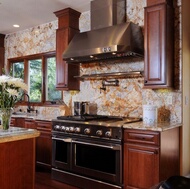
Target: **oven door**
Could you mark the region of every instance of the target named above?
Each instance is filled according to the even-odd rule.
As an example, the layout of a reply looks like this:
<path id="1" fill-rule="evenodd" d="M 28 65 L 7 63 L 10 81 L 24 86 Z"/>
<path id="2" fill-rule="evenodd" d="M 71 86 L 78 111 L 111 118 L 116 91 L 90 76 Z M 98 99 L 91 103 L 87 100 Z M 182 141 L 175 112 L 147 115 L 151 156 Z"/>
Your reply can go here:
<path id="1" fill-rule="evenodd" d="M 52 143 L 53 147 L 52 154 L 52 166 L 56 168 L 67 170 L 69 170 L 71 166 L 71 144 L 72 140 L 71 138 L 58 135 L 53 135 L 52 138 Z"/>
<path id="2" fill-rule="evenodd" d="M 122 184 L 122 154 L 121 145 L 119 144 L 115 144 L 106 142 L 95 141 L 94 139 L 86 140 L 80 139 L 76 139 L 72 141 L 72 151 L 73 155 L 72 170 L 77 173 L 81 175 L 90 177 L 98 180 L 107 182 L 120 185 Z"/>

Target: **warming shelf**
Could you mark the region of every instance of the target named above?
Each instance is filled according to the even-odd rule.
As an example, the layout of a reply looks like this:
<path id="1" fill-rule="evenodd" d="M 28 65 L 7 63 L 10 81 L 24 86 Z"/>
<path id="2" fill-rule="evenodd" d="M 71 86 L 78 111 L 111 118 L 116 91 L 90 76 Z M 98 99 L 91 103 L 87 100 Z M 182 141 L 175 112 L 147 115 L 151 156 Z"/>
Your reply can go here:
<path id="1" fill-rule="evenodd" d="M 141 71 L 130 71 L 128 72 L 116 72 L 106 73 L 90 74 L 86 74 L 79 76 L 75 76 L 73 77 L 77 78 L 81 80 L 90 79 L 97 79 L 112 78 L 136 78 L 143 77 L 143 72 Z"/>

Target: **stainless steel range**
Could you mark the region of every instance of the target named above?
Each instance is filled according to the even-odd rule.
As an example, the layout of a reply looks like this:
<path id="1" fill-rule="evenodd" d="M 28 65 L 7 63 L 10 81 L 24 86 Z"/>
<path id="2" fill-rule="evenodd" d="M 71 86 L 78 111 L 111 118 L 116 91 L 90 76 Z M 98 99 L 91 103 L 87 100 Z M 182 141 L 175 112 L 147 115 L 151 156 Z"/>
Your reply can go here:
<path id="1" fill-rule="evenodd" d="M 52 166 L 52 178 L 78 187 L 84 189 L 97 189 L 101 188 L 106 189 L 122 189 L 122 150 L 123 124 L 126 123 L 140 121 L 140 118 L 120 117 L 97 115 L 84 115 L 82 116 L 61 116 L 52 121 L 53 125 L 52 132 L 53 147 Z"/>

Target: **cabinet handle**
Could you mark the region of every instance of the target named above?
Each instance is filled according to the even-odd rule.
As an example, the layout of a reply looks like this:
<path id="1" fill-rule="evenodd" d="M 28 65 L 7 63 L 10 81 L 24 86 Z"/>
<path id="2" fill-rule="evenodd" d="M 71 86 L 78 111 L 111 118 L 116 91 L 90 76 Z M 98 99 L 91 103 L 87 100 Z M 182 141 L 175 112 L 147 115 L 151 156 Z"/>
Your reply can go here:
<path id="1" fill-rule="evenodd" d="M 155 149 L 154 154 L 158 154 L 158 150 L 156 150 Z"/>
<path id="2" fill-rule="evenodd" d="M 144 83 L 147 83 L 149 81 L 145 80 Z"/>

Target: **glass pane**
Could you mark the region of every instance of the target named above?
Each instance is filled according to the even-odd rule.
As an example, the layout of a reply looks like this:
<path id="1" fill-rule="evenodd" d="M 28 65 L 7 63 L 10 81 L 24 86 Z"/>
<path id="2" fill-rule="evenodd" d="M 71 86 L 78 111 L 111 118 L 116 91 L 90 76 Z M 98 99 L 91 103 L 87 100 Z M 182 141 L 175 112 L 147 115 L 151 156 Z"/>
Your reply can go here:
<path id="1" fill-rule="evenodd" d="M 41 102 L 42 100 L 42 60 L 40 59 L 36 59 L 34 60 L 30 60 L 29 63 L 29 69 L 28 71 L 29 75 L 28 79 L 30 80 L 28 82 L 29 86 L 29 91 L 30 101 L 33 102 Z"/>
<path id="2" fill-rule="evenodd" d="M 17 63 L 13 63 L 12 68 L 12 76 L 18 78 L 22 78 L 24 81 L 24 62 L 15 62 Z"/>
<path id="3" fill-rule="evenodd" d="M 61 91 L 57 91 L 55 87 L 56 83 L 56 58 L 54 57 L 49 57 L 51 58 L 47 58 L 47 78 L 46 85 L 47 83 L 46 88 L 46 101 L 51 101 L 60 100 L 61 98 Z"/>

